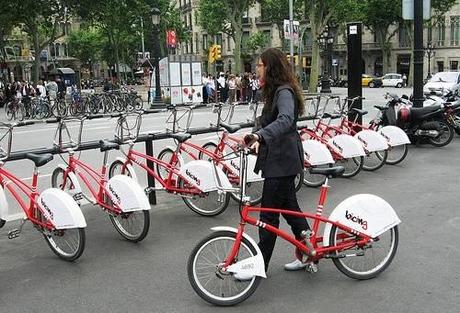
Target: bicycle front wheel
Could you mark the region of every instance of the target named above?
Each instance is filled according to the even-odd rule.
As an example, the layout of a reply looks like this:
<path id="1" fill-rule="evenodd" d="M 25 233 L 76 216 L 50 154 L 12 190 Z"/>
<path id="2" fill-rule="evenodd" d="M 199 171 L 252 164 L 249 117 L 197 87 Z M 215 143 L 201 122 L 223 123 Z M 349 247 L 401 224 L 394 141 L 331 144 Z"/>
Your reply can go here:
<path id="1" fill-rule="evenodd" d="M 193 250 L 189 258 L 187 269 L 189 281 L 192 287 L 199 296 L 206 301 L 212 304 L 220 306 L 231 306 L 242 302 L 252 295 L 260 283 L 261 277 L 255 276 L 249 281 L 239 281 L 235 279 L 232 273 L 223 270 L 221 267 L 225 261 L 225 257 L 229 254 L 235 241 L 236 234 L 228 231 L 220 231 L 211 234 L 200 242 Z M 243 238 L 237 255 L 235 259 L 239 261 L 252 257 L 256 255 L 256 250 L 247 239 Z"/>
<path id="2" fill-rule="evenodd" d="M 337 268 L 348 277 L 360 280 L 364 280 L 374 278 L 386 269 L 392 261 L 396 253 L 399 239 L 398 231 L 398 227 L 395 226 L 374 239 L 374 241 L 365 246 L 355 246 L 350 249 L 343 251 L 335 251 L 339 254 L 345 254 L 345 257 L 340 257 L 332 259 Z M 331 246 L 336 246 L 345 242 L 349 242 L 354 239 L 354 235 L 343 231 L 334 225 L 331 230 L 330 237 L 330 242 Z"/>
<path id="3" fill-rule="evenodd" d="M 71 229 L 64 229 L 49 231 L 43 231 L 44 237 L 52 251 L 60 258 L 66 261 L 74 261 L 79 258 L 82 254 L 84 250 L 85 244 L 85 230 L 82 228 L 73 228 Z"/>
<path id="4" fill-rule="evenodd" d="M 150 224 L 150 215 L 148 210 L 138 210 L 140 211 L 126 212 L 114 215 L 109 215 L 111 221 L 114 227 L 121 236 L 127 240 L 131 242 L 138 242 L 144 239 L 147 235 L 149 230 Z"/>
<path id="5" fill-rule="evenodd" d="M 221 192 L 217 191 L 203 192 L 199 194 L 188 194 L 181 196 L 186 205 L 194 212 L 203 216 L 215 216 L 220 214 L 225 211 L 229 203 L 230 198 L 230 194 L 226 192 Z M 188 189 L 190 188 L 187 183 L 180 179 L 179 184 L 180 189 Z"/>
<path id="6" fill-rule="evenodd" d="M 304 171 L 303 182 L 306 186 L 314 188 L 317 187 L 321 186 L 325 181 L 326 180 L 326 176 L 325 175 L 317 174 L 311 174 L 310 172 L 310 168 L 304 168 Z M 319 167 L 329 167 L 329 165 L 319 165 L 321 166 L 316 166 Z"/>

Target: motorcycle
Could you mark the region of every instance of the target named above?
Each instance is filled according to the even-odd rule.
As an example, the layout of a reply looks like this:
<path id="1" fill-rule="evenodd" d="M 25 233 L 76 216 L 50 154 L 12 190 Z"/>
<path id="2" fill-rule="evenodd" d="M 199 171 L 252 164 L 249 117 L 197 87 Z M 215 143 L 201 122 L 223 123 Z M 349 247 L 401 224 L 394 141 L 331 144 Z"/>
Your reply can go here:
<path id="1" fill-rule="evenodd" d="M 393 125 L 397 126 L 404 130 L 411 140 L 411 142 L 420 142 L 427 141 L 432 145 L 438 147 L 444 147 L 452 141 L 454 134 L 454 128 L 451 123 L 452 117 L 459 106 L 446 105 L 442 107 L 438 105 L 434 105 L 421 108 L 416 108 L 412 107 L 412 103 L 406 98 L 402 98 L 394 94 L 386 93 L 385 98 L 389 100 L 385 107 L 375 106 L 380 110 L 382 115 L 380 120 L 381 126 Z"/>

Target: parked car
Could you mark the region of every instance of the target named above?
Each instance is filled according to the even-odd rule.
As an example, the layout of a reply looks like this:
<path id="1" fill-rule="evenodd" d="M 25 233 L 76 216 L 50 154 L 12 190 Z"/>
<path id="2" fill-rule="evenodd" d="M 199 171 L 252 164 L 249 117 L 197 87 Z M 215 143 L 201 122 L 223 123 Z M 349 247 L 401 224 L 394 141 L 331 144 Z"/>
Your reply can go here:
<path id="1" fill-rule="evenodd" d="M 430 79 L 424 86 L 423 90 L 425 94 L 437 94 L 441 95 L 446 93 L 450 91 L 454 86 L 460 83 L 460 72 L 438 72 L 430 78 Z"/>
<path id="2" fill-rule="evenodd" d="M 362 81 L 361 79 L 362 86 L 367 86 L 371 88 L 381 87 L 382 83 L 381 79 L 374 77 L 371 75 L 366 74 L 362 74 Z"/>
<path id="3" fill-rule="evenodd" d="M 388 87 L 386 86 L 393 87 L 402 88 L 404 84 L 404 82 L 401 74 L 393 73 L 388 73 L 381 78 L 383 87 Z"/>

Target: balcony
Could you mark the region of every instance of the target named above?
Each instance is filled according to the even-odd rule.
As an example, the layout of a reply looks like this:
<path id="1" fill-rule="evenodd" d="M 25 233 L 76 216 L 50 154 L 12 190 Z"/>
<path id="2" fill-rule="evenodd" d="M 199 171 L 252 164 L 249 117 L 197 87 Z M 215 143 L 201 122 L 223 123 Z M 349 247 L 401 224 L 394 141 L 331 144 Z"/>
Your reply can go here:
<path id="1" fill-rule="evenodd" d="M 255 24 L 256 22 L 257 26 L 265 26 L 263 25 L 270 26 L 272 23 L 268 20 L 265 18 L 267 17 L 260 16 L 261 17 L 256 17 L 255 20 Z"/>
<path id="2" fill-rule="evenodd" d="M 242 25 L 245 26 L 250 26 L 250 25 L 252 21 L 253 20 L 249 17 L 243 17 L 242 20 Z"/>

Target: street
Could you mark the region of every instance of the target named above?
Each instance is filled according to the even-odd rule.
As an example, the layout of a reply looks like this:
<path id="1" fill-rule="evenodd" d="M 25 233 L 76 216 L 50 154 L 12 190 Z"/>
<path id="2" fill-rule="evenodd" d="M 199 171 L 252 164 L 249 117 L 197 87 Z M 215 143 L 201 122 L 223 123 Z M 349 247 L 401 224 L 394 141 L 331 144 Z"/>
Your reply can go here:
<path id="1" fill-rule="evenodd" d="M 189 284 L 186 268 L 188 256 L 195 245 L 210 232 L 210 228 L 216 226 L 237 226 L 239 217 L 236 203 L 232 201 L 225 212 L 213 218 L 201 217 L 189 210 L 178 196 L 157 192 L 158 204 L 152 207 L 150 232 L 144 241 L 134 244 L 124 241 L 113 228 L 106 214 L 98 208 L 88 204 L 82 207 L 87 223 L 85 252 L 75 263 L 67 263 L 57 258 L 47 246 L 41 235 L 27 222 L 19 239 L 8 240 L 7 233 L 19 223 L 9 221 L 0 231 L 0 273 L 2 280 L 0 291 L 0 312 L 98 312 L 228 312 L 314 312 L 341 313 L 457 312 L 460 305 L 460 250 L 459 246 L 460 216 L 458 208 L 458 195 L 460 163 L 456 161 L 460 152 L 460 141 L 457 135 L 452 143 L 444 148 L 436 148 L 429 146 L 410 146 L 408 157 L 400 164 L 395 166 L 386 165 L 376 172 L 362 172 L 352 179 L 335 179 L 330 181 L 331 188 L 323 215 L 328 215 L 336 205 L 349 196 L 359 193 L 371 193 L 380 196 L 392 205 L 402 221 L 399 230 L 399 247 L 395 258 L 389 268 L 377 278 L 367 281 L 355 281 L 341 274 L 329 259 L 319 262 L 319 273 L 285 272 L 282 265 L 293 260 L 293 248 L 279 239 L 266 277 L 250 299 L 235 307 L 225 309 L 212 306 L 197 296 Z M 13 151 L 52 146 L 56 124 L 38 124 L 16 129 L 14 133 Z M 363 109 L 370 111 L 365 120 L 374 117 L 377 111 L 373 106 L 385 104 L 384 93 L 411 94 L 411 89 L 380 88 L 376 89 L 363 88 Z M 116 118 L 86 121 L 82 140 L 112 139 Z M 141 132 L 158 132 L 166 130 L 166 112 L 144 116 Z M 305 187 L 298 192 L 299 204 L 306 211 L 314 212 L 319 190 Z M 30 160 L 7 162 L 5 166 L 11 172 L 29 182 L 33 167 Z M 39 191 L 49 187 L 51 173 L 58 164 L 64 162 L 57 154 L 52 161 L 40 169 Z M 195 111 L 191 127 L 204 127 L 216 119 L 209 108 Z M 97 150 L 81 152 L 81 159 L 96 167 L 101 167 L 102 154 Z M 235 109 L 234 123 L 245 122 L 252 114 L 245 105 Z M 211 133 L 194 137 L 190 140 L 202 144 L 217 137 Z M 155 141 L 155 155 L 174 141 L 168 140 Z M 333 94 L 346 96 L 346 88 L 333 88 Z M 257 229 L 247 227 L 248 234 L 257 241 Z M 146 185 L 145 173 L 137 172 L 142 187 Z M 111 161 L 121 153 L 113 150 L 110 154 Z M 9 207 L 17 206 L 8 194 Z M 135 147 L 144 152 L 143 143 L 138 143 Z M 289 230 L 284 219 L 280 227 Z M 72 125 L 71 130 L 75 131 L 78 126 Z"/>

